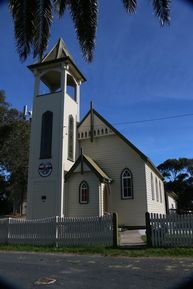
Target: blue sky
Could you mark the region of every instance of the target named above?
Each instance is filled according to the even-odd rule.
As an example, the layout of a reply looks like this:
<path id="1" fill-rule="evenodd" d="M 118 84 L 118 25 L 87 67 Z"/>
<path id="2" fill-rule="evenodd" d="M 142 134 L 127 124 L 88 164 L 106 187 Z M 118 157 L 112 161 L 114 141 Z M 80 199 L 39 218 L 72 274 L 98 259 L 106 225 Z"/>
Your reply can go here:
<path id="1" fill-rule="evenodd" d="M 94 101 L 94 108 L 113 124 L 132 121 L 164 117 L 189 113 L 193 113 L 193 35 L 192 31 L 193 17 L 193 7 L 183 0 L 174 0 L 172 4 L 172 21 L 170 26 L 161 28 L 158 19 L 154 16 L 150 1 L 141 1 L 136 14 L 132 16 L 128 16 L 122 6 L 121 1 L 100 1 L 100 12 L 98 22 L 96 48 L 93 62 L 89 65 L 83 60 L 72 22 L 68 14 L 61 20 L 54 19 L 48 50 L 52 48 L 60 36 L 64 39 L 77 65 L 86 77 L 88 81 L 81 86 L 81 117 L 85 114 L 89 108 L 90 99 Z M 169 158 L 187 157 L 192 158 L 193 144 L 193 116 L 188 117 L 134 124 L 114 125 L 119 130 L 157 165 Z M 0 37 L 1 41 L 0 52 L 0 88 L 5 90 L 9 103 L 21 110 L 25 104 L 32 105 L 34 75 L 25 67 L 35 61 L 30 57 L 24 63 L 20 62 L 16 52 L 12 21 L 5 5 L 0 8 Z"/>

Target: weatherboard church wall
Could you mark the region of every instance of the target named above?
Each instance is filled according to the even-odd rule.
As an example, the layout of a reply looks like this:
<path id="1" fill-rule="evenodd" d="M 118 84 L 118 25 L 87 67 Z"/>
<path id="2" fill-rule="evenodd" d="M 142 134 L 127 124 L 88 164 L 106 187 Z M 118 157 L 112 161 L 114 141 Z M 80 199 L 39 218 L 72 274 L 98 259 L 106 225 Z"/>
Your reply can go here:
<path id="1" fill-rule="evenodd" d="M 145 225 L 145 213 L 147 209 L 146 200 L 145 173 L 145 167 L 144 162 L 136 152 L 132 149 L 117 136 L 115 134 L 96 138 L 95 137 L 93 143 L 89 139 L 81 140 L 81 146 L 86 153 L 98 163 L 104 170 L 114 181 L 110 184 L 109 205 L 109 211 L 113 212 L 117 211 L 119 218 L 119 224 L 125 224 L 129 226 L 141 226 Z M 121 186 L 120 179 L 121 173 L 125 168 L 129 168 L 133 175 L 133 181 L 134 199 L 129 199 L 121 200 Z"/>
<path id="2" fill-rule="evenodd" d="M 100 183 L 97 177 L 91 171 L 87 171 L 82 174 L 78 172 L 73 173 L 66 184 L 66 192 L 67 192 L 66 196 L 67 210 L 65 214 L 67 216 L 71 217 L 78 216 L 76 217 L 95 216 L 100 216 L 101 214 L 101 204 L 100 199 L 101 201 L 101 196 Z M 89 200 L 88 204 L 80 204 L 79 201 L 79 186 L 80 184 L 83 180 L 87 182 L 89 186 Z"/>
<path id="3" fill-rule="evenodd" d="M 164 185 L 162 180 L 146 163 L 145 165 L 146 180 L 147 200 L 147 210 L 149 213 L 153 213 L 166 214 L 165 194 L 164 193 Z M 157 193 L 156 191 L 156 180 L 157 178 L 158 189 Z M 151 177 L 153 177 L 153 184 L 152 182 Z M 154 192 L 152 195 L 152 191 Z M 159 185 L 160 183 L 160 187 Z M 161 191 L 160 189 L 161 187 Z M 160 195 L 161 193 L 161 197 Z M 153 196 L 154 194 L 154 198 Z"/>

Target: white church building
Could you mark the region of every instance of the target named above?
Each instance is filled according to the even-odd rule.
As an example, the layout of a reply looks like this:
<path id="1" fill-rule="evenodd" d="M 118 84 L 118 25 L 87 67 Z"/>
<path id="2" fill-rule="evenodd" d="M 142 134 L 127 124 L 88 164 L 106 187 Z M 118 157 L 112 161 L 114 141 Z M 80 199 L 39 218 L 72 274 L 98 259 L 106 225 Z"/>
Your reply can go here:
<path id="1" fill-rule="evenodd" d="M 58 42 L 54 47 L 40 62 L 29 66 L 35 77 L 35 83 L 33 105 L 33 114 L 31 130 L 27 201 L 27 219 L 42 218 L 56 216 L 80 217 L 89 216 L 101 216 L 110 212 L 117 212 L 119 224 L 131 227 L 140 228 L 145 226 L 145 212 L 165 214 L 166 210 L 164 189 L 162 175 L 148 158 L 105 119 L 92 107 L 80 122 L 80 86 L 86 79 L 77 67 L 61 38 Z M 42 87 L 47 88 L 42 92 Z"/>

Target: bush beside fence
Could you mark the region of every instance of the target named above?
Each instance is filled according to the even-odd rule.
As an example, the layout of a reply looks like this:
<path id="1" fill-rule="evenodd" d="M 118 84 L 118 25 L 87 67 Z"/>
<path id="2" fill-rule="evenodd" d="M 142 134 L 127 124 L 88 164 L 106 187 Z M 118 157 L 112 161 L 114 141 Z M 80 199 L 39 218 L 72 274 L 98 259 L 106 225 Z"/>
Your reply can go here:
<path id="1" fill-rule="evenodd" d="M 172 214 L 167 215 L 153 214 L 146 213 L 147 242 L 149 246 L 156 247 L 193 247 L 193 214 L 182 215 Z"/>
<path id="2" fill-rule="evenodd" d="M 115 236 L 117 236 L 117 229 L 116 214 L 109 214 L 101 217 L 84 217 L 80 218 L 62 217 L 57 217 L 34 220 L 12 219 L 12 218 L 0 220 L 0 243 L 9 244 L 19 244 L 42 245 L 69 246 L 94 246 L 98 245 L 109 246 L 116 246 L 117 242 Z"/>

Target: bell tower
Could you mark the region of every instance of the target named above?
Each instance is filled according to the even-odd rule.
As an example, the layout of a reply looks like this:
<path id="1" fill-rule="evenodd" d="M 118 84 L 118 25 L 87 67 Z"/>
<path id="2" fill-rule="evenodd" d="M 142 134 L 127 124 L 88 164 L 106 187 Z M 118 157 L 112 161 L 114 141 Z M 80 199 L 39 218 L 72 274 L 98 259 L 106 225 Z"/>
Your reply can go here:
<path id="1" fill-rule="evenodd" d="M 41 218 L 64 215 L 64 203 L 65 199 L 64 182 L 64 173 L 69 170 L 76 160 L 78 148 L 77 135 L 77 122 L 79 122 L 80 106 L 80 84 L 86 80 L 75 64 L 62 39 L 61 38 L 49 53 L 39 62 L 28 67 L 32 72 L 35 78 L 33 105 L 33 114 L 31 127 L 30 150 L 28 177 L 27 207 L 27 215 L 28 219 L 37 218 Z"/>

